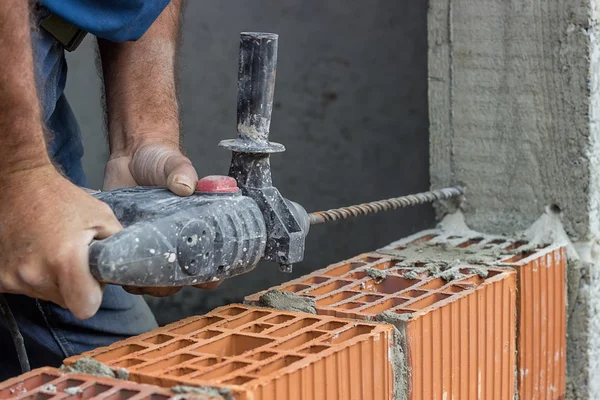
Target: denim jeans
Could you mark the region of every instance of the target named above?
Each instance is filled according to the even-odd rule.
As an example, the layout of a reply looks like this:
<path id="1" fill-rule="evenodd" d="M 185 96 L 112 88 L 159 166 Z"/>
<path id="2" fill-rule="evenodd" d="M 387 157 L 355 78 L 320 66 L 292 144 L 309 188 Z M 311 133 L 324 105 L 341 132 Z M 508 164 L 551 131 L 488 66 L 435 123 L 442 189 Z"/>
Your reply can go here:
<path id="1" fill-rule="evenodd" d="M 5 295 L 8 301 L 24 339 L 32 368 L 48 365 L 59 366 L 64 358 L 101 346 L 108 345 L 115 341 L 153 329 L 158 325 L 143 298 L 129 294 L 120 287 L 108 285 L 105 290 L 103 300 L 99 311 L 93 318 L 83 321 L 76 318 L 68 311 L 54 304 L 20 295 Z M 33 28 L 32 36 L 37 85 L 43 112 L 43 118 L 51 134 L 48 144 L 49 153 L 70 180 L 80 186 L 87 186 L 86 178 L 82 168 L 83 144 L 78 124 L 63 92 L 66 80 L 67 67 L 62 46 L 43 30 Z M 21 373 L 11 337 L 4 320 L 0 319 L 0 382 Z M 46 11 L 40 10 L 37 16 L 36 27 Z"/>

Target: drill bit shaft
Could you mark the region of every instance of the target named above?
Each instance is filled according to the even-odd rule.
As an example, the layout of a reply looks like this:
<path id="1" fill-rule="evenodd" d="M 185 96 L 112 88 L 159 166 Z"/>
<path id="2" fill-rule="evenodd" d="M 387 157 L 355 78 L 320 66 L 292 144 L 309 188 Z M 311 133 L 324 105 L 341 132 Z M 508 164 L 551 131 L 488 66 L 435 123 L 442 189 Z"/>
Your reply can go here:
<path id="1" fill-rule="evenodd" d="M 364 215 L 401 208 L 447 199 L 463 195 L 466 190 L 462 187 L 451 187 L 432 191 L 409 195 L 383 200 L 323 211 L 315 212 L 309 214 L 310 224 L 312 225 Z"/>

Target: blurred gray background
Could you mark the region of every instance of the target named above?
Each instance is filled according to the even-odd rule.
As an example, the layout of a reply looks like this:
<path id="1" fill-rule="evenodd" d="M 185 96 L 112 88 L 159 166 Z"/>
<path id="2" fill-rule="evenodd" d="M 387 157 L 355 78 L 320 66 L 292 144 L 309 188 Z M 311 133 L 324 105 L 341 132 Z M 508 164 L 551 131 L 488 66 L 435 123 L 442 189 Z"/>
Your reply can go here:
<path id="1" fill-rule="evenodd" d="M 427 190 L 429 186 L 428 155 L 426 2 L 417 0 L 394 1 L 320 0 L 195 1 L 188 1 L 185 20 L 181 78 L 185 146 L 200 175 L 227 174 L 231 154 L 216 147 L 221 139 L 235 137 L 236 116 L 235 112 L 238 44 L 240 31 L 268 31 L 280 34 L 279 59 L 271 138 L 286 145 L 287 151 L 272 157 L 274 183 L 285 196 L 300 203 L 309 211 L 324 209 Z M 244 296 L 360 253 L 378 248 L 413 232 L 433 226 L 434 220 L 432 206 L 422 206 L 379 215 L 313 227 L 307 241 L 305 261 L 295 266 L 292 276 L 280 273 L 275 265 L 262 263 L 251 273 L 230 279 L 213 292 L 187 288 L 169 298 L 148 300 L 160 324 L 205 312 L 220 305 L 242 301 Z M 81 125 L 86 147 L 84 166 L 93 188 L 101 188 L 104 164 L 108 156 L 102 125 L 99 78 L 96 71 L 92 37 L 88 37 L 82 47 L 68 57 L 70 72 L 66 91 Z"/>

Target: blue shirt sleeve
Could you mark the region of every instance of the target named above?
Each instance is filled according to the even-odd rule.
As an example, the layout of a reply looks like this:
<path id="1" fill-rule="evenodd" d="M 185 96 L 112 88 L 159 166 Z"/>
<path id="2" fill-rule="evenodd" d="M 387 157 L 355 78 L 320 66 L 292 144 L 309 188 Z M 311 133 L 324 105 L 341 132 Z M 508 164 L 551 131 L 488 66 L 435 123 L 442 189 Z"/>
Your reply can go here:
<path id="1" fill-rule="evenodd" d="M 40 2 L 53 13 L 58 15 L 72 24 L 100 38 L 115 42 L 137 40 L 146 32 L 171 0 L 41 0 Z"/>

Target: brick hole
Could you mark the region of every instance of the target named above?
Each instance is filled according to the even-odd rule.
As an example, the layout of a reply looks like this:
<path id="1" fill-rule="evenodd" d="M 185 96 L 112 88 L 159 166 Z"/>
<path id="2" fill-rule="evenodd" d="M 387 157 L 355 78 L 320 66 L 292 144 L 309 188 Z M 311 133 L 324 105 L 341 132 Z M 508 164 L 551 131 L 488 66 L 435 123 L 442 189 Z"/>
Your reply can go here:
<path id="1" fill-rule="evenodd" d="M 305 289 L 310 288 L 310 285 L 300 284 L 296 284 L 292 285 L 286 286 L 280 289 L 283 291 L 294 292 L 294 293 L 299 292 Z"/>
<path id="2" fill-rule="evenodd" d="M 234 316 L 242 313 L 248 310 L 246 308 L 236 307 L 229 307 L 223 310 L 218 313 L 219 315 L 230 316 Z"/>
<path id="3" fill-rule="evenodd" d="M 44 373 L 30 377 L 23 381 L 17 384 L 7 388 L 0 391 L 0 398 L 9 398 L 24 391 L 29 391 L 33 389 L 52 382 L 58 378 L 58 376 L 52 375 L 45 373 Z"/>
<path id="4" fill-rule="evenodd" d="M 270 328 L 274 326 L 275 325 L 263 323 L 257 323 L 243 329 L 242 332 L 259 333 Z"/>
<path id="5" fill-rule="evenodd" d="M 467 288 L 455 285 L 451 285 L 443 289 L 443 292 L 450 293 L 458 293 L 465 290 Z"/>
<path id="6" fill-rule="evenodd" d="M 257 379 L 256 378 L 245 376 L 237 376 L 237 377 L 227 380 L 221 383 L 228 385 L 242 385 L 247 383 L 255 379 Z"/>
<path id="7" fill-rule="evenodd" d="M 420 286 L 419 289 L 430 290 L 438 289 L 447 284 L 447 281 L 444 280 L 440 278 L 438 278 L 430 281 Z"/>
<path id="8" fill-rule="evenodd" d="M 406 247 L 402 246 L 398 247 L 397 247 L 392 250 L 401 251 L 402 251 L 406 249 Z"/>
<path id="9" fill-rule="evenodd" d="M 223 324 L 222 327 L 230 329 L 234 329 L 240 326 L 257 320 L 270 314 L 270 312 L 264 311 L 253 311 L 238 318 Z"/>
<path id="10" fill-rule="evenodd" d="M 331 343 L 335 344 L 344 342 L 348 340 L 362 335 L 369 334 L 376 326 L 361 325 L 357 325 L 357 326 L 342 332 L 332 338 Z"/>
<path id="11" fill-rule="evenodd" d="M 249 373 L 259 376 L 265 376 L 270 374 L 276 371 L 286 368 L 291 365 L 303 359 L 305 357 L 291 355 L 287 355 L 282 358 L 275 360 L 252 371 Z"/>
<path id="12" fill-rule="evenodd" d="M 189 366 L 201 368 L 204 367 L 208 367 L 216 364 L 220 361 L 218 359 L 214 357 L 209 357 L 211 358 L 206 358 L 196 362 L 193 363 Z"/>
<path id="13" fill-rule="evenodd" d="M 401 294 L 402 296 L 416 298 L 424 295 L 430 292 L 425 291 L 417 290 L 416 290 L 410 290 L 412 291 L 405 292 Z"/>
<path id="14" fill-rule="evenodd" d="M 475 244 L 477 244 L 484 240 L 484 238 L 482 237 L 478 237 L 476 238 L 470 239 L 462 243 L 457 246 L 459 248 L 465 248 Z"/>
<path id="15" fill-rule="evenodd" d="M 380 300 L 386 296 L 380 295 L 373 295 L 369 294 L 371 295 L 364 295 L 353 300 L 355 301 L 366 302 L 366 303 L 373 302 Z"/>
<path id="16" fill-rule="evenodd" d="M 308 294 L 315 295 L 320 295 L 335 291 L 336 290 L 346 286 L 354 282 L 351 281 L 339 280 L 334 281 L 334 282 L 327 284 L 326 285 L 310 291 L 306 293 Z"/>
<path id="17" fill-rule="evenodd" d="M 427 242 L 434 238 L 438 237 L 438 235 L 436 234 L 430 234 L 423 236 L 412 241 L 407 244 L 409 245 L 413 245 L 422 244 Z"/>
<path id="18" fill-rule="evenodd" d="M 148 399 L 146 400 L 167 400 L 171 399 L 171 396 L 163 395 L 153 394 L 149 396 L 151 397 L 146 398 Z"/>
<path id="19" fill-rule="evenodd" d="M 93 385 L 86 388 L 83 391 L 80 395 L 70 396 L 66 398 L 80 398 L 85 399 L 94 397 L 99 395 L 113 388 L 112 386 L 107 385 L 103 384 L 95 383 Z"/>
<path id="20" fill-rule="evenodd" d="M 313 345 L 299 351 L 300 353 L 311 354 L 316 354 L 321 352 L 330 348 L 330 346 L 320 345 Z"/>
<path id="21" fill-rule="evenodd" d="M 527 245 L 528 243 L 527 241 L 519 240 L 506 247 L 504 250 L 509 251 L 514 250 L 524 245 Z"/>
<path id="22" fill-rule="evenodd" d="M 244 353 L 266 345 L 272 343 L 273 339 L 262 338 L 237 334 L 233 334 L 206 345 L 196 348 L 195 351 L 208 354 L 212 354 L 221 357 L 227 357 L 240 355 Z"/>
<path id="23" fill-rule="evenodd" d="M 354 272 L 348 275 L 345 275 L 344 278 L 347 279 L 360 280 L 368 276 L 366 272 L 362 271 L 356 271 L 358 272 Z"/>
<path id="24" fill-rule="evenodd" d="M 493 277 L 497 275 L 503 274 L 506 271 L 492 270 L 488 270 L 488 274 L 487 278 L 489 278 Z"/>
<path id="25" fill-rule="evenodd" d="M 236 361 L 230 362 L 224 365 L 212 370 L 208 372 L 203 373 L 196 377 L 207 380 L 210 379 L 215 379 L 221 378 L 233 372 L 251 365 L 251 363 Z"/>
<path id="26" fill-rule="evenodd" d="M 415 301 L 414 303 L 410 304 L 410 307 L 416 309 L 422 309 L 430 306 L 441 301 L 445 300 L 452 295 L 441 293 L 434 293 L 420 300 Z"/>
<path id="27" fill-rule="evenodd" d="M 175 377 L 187 375 L 197 371 L 198 370 L 186 367 L 179 367 L 165 372 L 164 375 L 171 376 L 177 376 Z"/>
<path id="28" fill-rule="evenodd" d="M 359 260 L 365 263 L 373 263 L 378 261 L 382 259 L 381 257 L 377 257 L 367 256 L 365 257 L 359 259 Z"/>
<path id="29" fill-rule="evenodd" d="M 155 363 L 137 368 L 134 369 L 138 372 L 149 372 L 154 371 L 159 369 L 163 369 L 171 366 L 178 365 L 191 360 L 197 358 L 197 356 L 189 354 L 180 354 L 170 357 L 166 358 L 159 363 Z"/>
<path id="30" fill-rule="evenodd" d="M 152 336 L 143 340 L 143 342 L 155 344 L 161 344 L 170 340 L 173 339 L 173 336 L 161 334 L 157 334 L 159 335 Z"/>
<path id="31" fill-rule="evenodd" d="M 326 323 L 325 323 L 316 327 L 316 329 L 331 331 L 339 329 L 347 325 L 346 323 L 335 321 L 331 321 Z"/>
<path id="32" fill-rule="evenodd" d="M 220 331 L 206 330 L 208 331 L 203 331 L 197 334 L 191 336 L 194 338 L 197 339 L 209 339 L 217 336 L 223 333 Z"/>
<path id="33" fill-rule="evenodd" d="M 125 400 L 133 397 L 139 394 L 141 392 L 128 389 L 121 389 L 116 392 L 103 398 L 105 400 Z"/>
<path id="34" fill-rule="evenodd" d="M 66 388 L 74 387 L 78 387 L 86 383 L 85 381 L 76 379 L 67 379 L 62 381 L 55 384 L 57 392 L 61 392 Z"/>
<path id="35" fill-rule="evenodd" d="M 224 318 L 211 316 L 212 317 L 203 317 L 198 320 L 184 325 L 180 327 L 169 330 L 168 332 L 176 334 L 188 334 L 195 331 L 199 330 L 208 326 L 213 325 L 224 320 Z"/>
<path id="36" fill-rule="evenodd" d="M 386 300 L 381 303 L 373 305 L 367 308 L 361 310 L 361 312 L 366 313 L 373 314 L 377 314 L 381 312 L 389 310 L 399 305 L 406 303 L 409 300 L 402 298 L 391 298 Z"/>
<path id="37" fill-rule="evenodd" d="M 149 358 L 155 358 L 170 354 L 178 350 L 182 349 L 197 343 L 193 341 L 185 339 L 181 339 L 174 342 L 168 345 L 155 349 L 143 354 L 144 357 Z"/>
<path id="38" fill-rule="evenodd" d="M 323 273 L 323 275 L 332 276 L 340 276 L 349 272 L 355 269 L 365 266 L 366 264 L 362 262 L 350 262 L 352 263 L 345 264 L 335 268 L 327 271 Z"/>
<path id="39" fill-rule="evenodd" d="M 21 400 L 44 400 L 49 399 L 55 396 L 54 394 L 40 393 L 36 393 L 23 397 L 21 397 Z"/>
<path id="40" fill-rule="evenodd" d="M 312 331 L 303 333 L 276 346 L 273 348 L 283 350 L 296 348 L 302 345 L 318 338 L 325 334 L 325 332 Z"/>
<path id="41" fill-rule="evenodd" d="M 265 351 L 264 352 L 260 352 L 253 355 L 246 357 L 253 360 L 261 361 L 272 357 L 276 355 L 278 355 L 278 353 Z"/>
<path id="42" fill-rule="evenodd" d="M 451 236 L 446 239 L 448 240 L 452 240 L 462 238 L 459 236 L 454 236 L 456 235 L 452 236 Z"/>
<path id="43" fill-rule="evenodd" d="M 284 323 L 290 320 L 295 318 L 295 316 L 287 315 L 278 315 L 276 316 L 265 320 L 265 323 L 274 324 L 279 324 Z"/>
<path id="44" fill-rule="evenodd" d="M 494 245 L 499 245 L 504 243 L 507 241 L 504 239 L 495 239 L 491 241 L 490 240 L 489 244 Z"/>
<path id="45" fill-rule="evenodd" d="M 327 281 L 331 278 L 319 276 L 315 276 L 305 280 L 301 281 L 301 283 L 308 284 L 319 284 Z"/>
<path id="46" fill-rule="evenodd" d="M 319 306 L 326 306 L 332 304 L 334 304 L 360 294 L 360 292 L 347 291 L 343 291 L 327 297 L 317 300 L 316 304 Z"/>
<path id="47" fill-rule="evenodd" d="M 418 283 L 418 280 L 411 280 L 403 278 L 396 276 L 388 276 L 386 279 L 379 283 L 375 284 L 371 281 L 366 282 L 365 289 L 375 292 L 379 293 L 390 294 L 396 293 L 411 287 Z"/>
<path id="48" fill-rule="evenodd" d="M 321 320 L 314 318 L 304 318 L 289 325 L 281 328 L 274 331 L 269 334 L 271 336 L 280 337 L 288 335 L 315 324 Z"/>
<path id="49" fill-rule="evenodd" d="M 116 363 L 111 363 L 112 366 L 116 368 L 126 368 L 134 366 L 140 364 L 144 363 L 146 361 L 142 360 L 133 358 L 127 358 L 127 359 L 120 361 Z"/>
<path id="50" fill-rule="evenodd" d="M 107 361 L 111 361 L 121 357 L 135 353 L 146 349 L 146 347 L 139 345 L 133 344 L 129 344 L 131 345 L 126 345 L 118 347 L 114 349 L 110 350 L 97 354 L 94 358 L 98 361 L 102 362 Z"/>
<path id="51" fill-rule="evenodd" d="M 336 308 L 341 309 L 353 309 L 361 307 L 365 305 L 367 303 L 355 302 L 349 302 L 345 303 L 342 303 L 335 306 Z"/>
<path id="52" fill-rule="evenodd" d="M 460 284 L 461 286 L 467 284 L 471 286 L 475 285 L 476 287 L 484 282 L 484 278 L 482 278 L 478 275 L 473 275 L 466 278 L 454 281 L 453 282 L 454 285 Z M 467 271 L 463 272 L 466 273 Z"/>
<path id="53" fill-rule="evenodd" d="M 522 252 L 514 256 L 507 260 L 504 260 L 501 262 L 506 263 L 513 263 L 519 261 L 528 257 L 536 253 L 534 252 L 536 251 L 524 251 L 526 252 Z"/>

